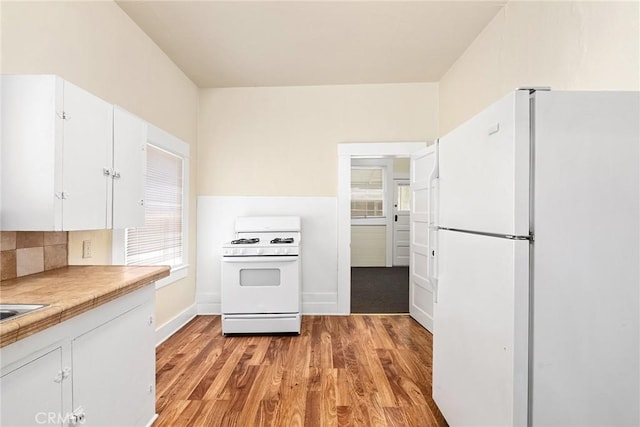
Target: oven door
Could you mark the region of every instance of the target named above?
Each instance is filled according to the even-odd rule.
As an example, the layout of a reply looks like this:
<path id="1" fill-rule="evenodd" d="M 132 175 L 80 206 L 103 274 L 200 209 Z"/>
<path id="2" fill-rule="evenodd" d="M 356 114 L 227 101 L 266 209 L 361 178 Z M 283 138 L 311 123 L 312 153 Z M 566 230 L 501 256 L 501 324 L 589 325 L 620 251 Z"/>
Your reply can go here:
<path id="1" fill-rule="evenodd" d="M 222 310 L 223 314 L 276 313 L 299 313 L 300 295 L 300 283 L 299 260 L 297 256 L 259 256 L 255 257 L 222 257 L 222 273 L 221 296 Z"/>

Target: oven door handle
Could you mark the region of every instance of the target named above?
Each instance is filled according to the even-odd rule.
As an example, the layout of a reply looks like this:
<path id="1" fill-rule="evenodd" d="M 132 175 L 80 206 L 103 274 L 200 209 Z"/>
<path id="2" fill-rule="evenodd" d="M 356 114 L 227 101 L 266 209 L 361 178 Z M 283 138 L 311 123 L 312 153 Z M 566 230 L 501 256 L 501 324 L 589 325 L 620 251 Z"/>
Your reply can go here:
<path id="1" fill-rule="evenodd" d="M 236 263 L 246 263 L 248 262 L 253 263 L 258 262 L 265 263 L 274 262 L 272 263 L 283 262 L 292 262 L 298 260 L 298 256 L 226 256 L 222 258 L 223 262 Z"/>

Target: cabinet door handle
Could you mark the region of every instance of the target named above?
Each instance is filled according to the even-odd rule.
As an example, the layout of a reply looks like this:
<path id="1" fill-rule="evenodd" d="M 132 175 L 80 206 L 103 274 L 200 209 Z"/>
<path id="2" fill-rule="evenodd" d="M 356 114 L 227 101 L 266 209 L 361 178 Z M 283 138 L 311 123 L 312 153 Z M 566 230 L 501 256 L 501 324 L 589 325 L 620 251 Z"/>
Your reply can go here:
<path id="1" fill-rule="evenodd" d="M 70 367 L 66 367 L 61 370 L 59 370 L 54 378 L 54 382 L 59 383 L 60 383 L 71 375 L 71 369 Z"/>
<path id="2" fill-rule="evenodd" d="M 69 424 L 73 426 L 76 425 L 80 424 L 84 424 L 84 423 L 86 419 L 86 415 L 84 409 L 80 406 L 70 414 L 69 419 Z"/>
<path id="3" fill-rule="evenodd" d="M 113 179 L 119 179 L 121 176 L 119 172 L 114 170 L 113 173 Z"/>
<path id="4" fill-rule="evenodd" d="M 107 168 L 103 168 L 103 175 L 108 176 L 112 175 L 111 174 L 111 170 Z"/>

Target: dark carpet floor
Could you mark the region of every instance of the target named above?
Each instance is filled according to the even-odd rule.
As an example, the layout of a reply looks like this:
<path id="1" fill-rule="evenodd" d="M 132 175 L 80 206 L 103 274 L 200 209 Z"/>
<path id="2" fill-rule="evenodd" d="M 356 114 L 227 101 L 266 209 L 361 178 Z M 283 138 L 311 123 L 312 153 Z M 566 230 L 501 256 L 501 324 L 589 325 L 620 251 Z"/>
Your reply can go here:
<path id="1" fill-rule="evenodd" d="M 351 267 L 351 313 L 409 313 L 409 267 Z"/>

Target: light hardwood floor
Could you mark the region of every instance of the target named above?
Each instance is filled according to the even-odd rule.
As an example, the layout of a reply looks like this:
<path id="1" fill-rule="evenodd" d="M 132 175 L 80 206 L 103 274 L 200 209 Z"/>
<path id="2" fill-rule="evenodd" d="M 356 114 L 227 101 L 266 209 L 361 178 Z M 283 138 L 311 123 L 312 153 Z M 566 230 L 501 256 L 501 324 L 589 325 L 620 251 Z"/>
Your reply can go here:
<path id="1" fill-rule="evenodd" d="M 157 411 L 159 415 L 154 426 L 357 426 L 447 426 L 431 397 L 432 335 L 407 316 L 355 316 L 304 316 L 301 335 L 251 336 L 221 336 L 220 316 L 199 316 L 157 348 Z"/>

